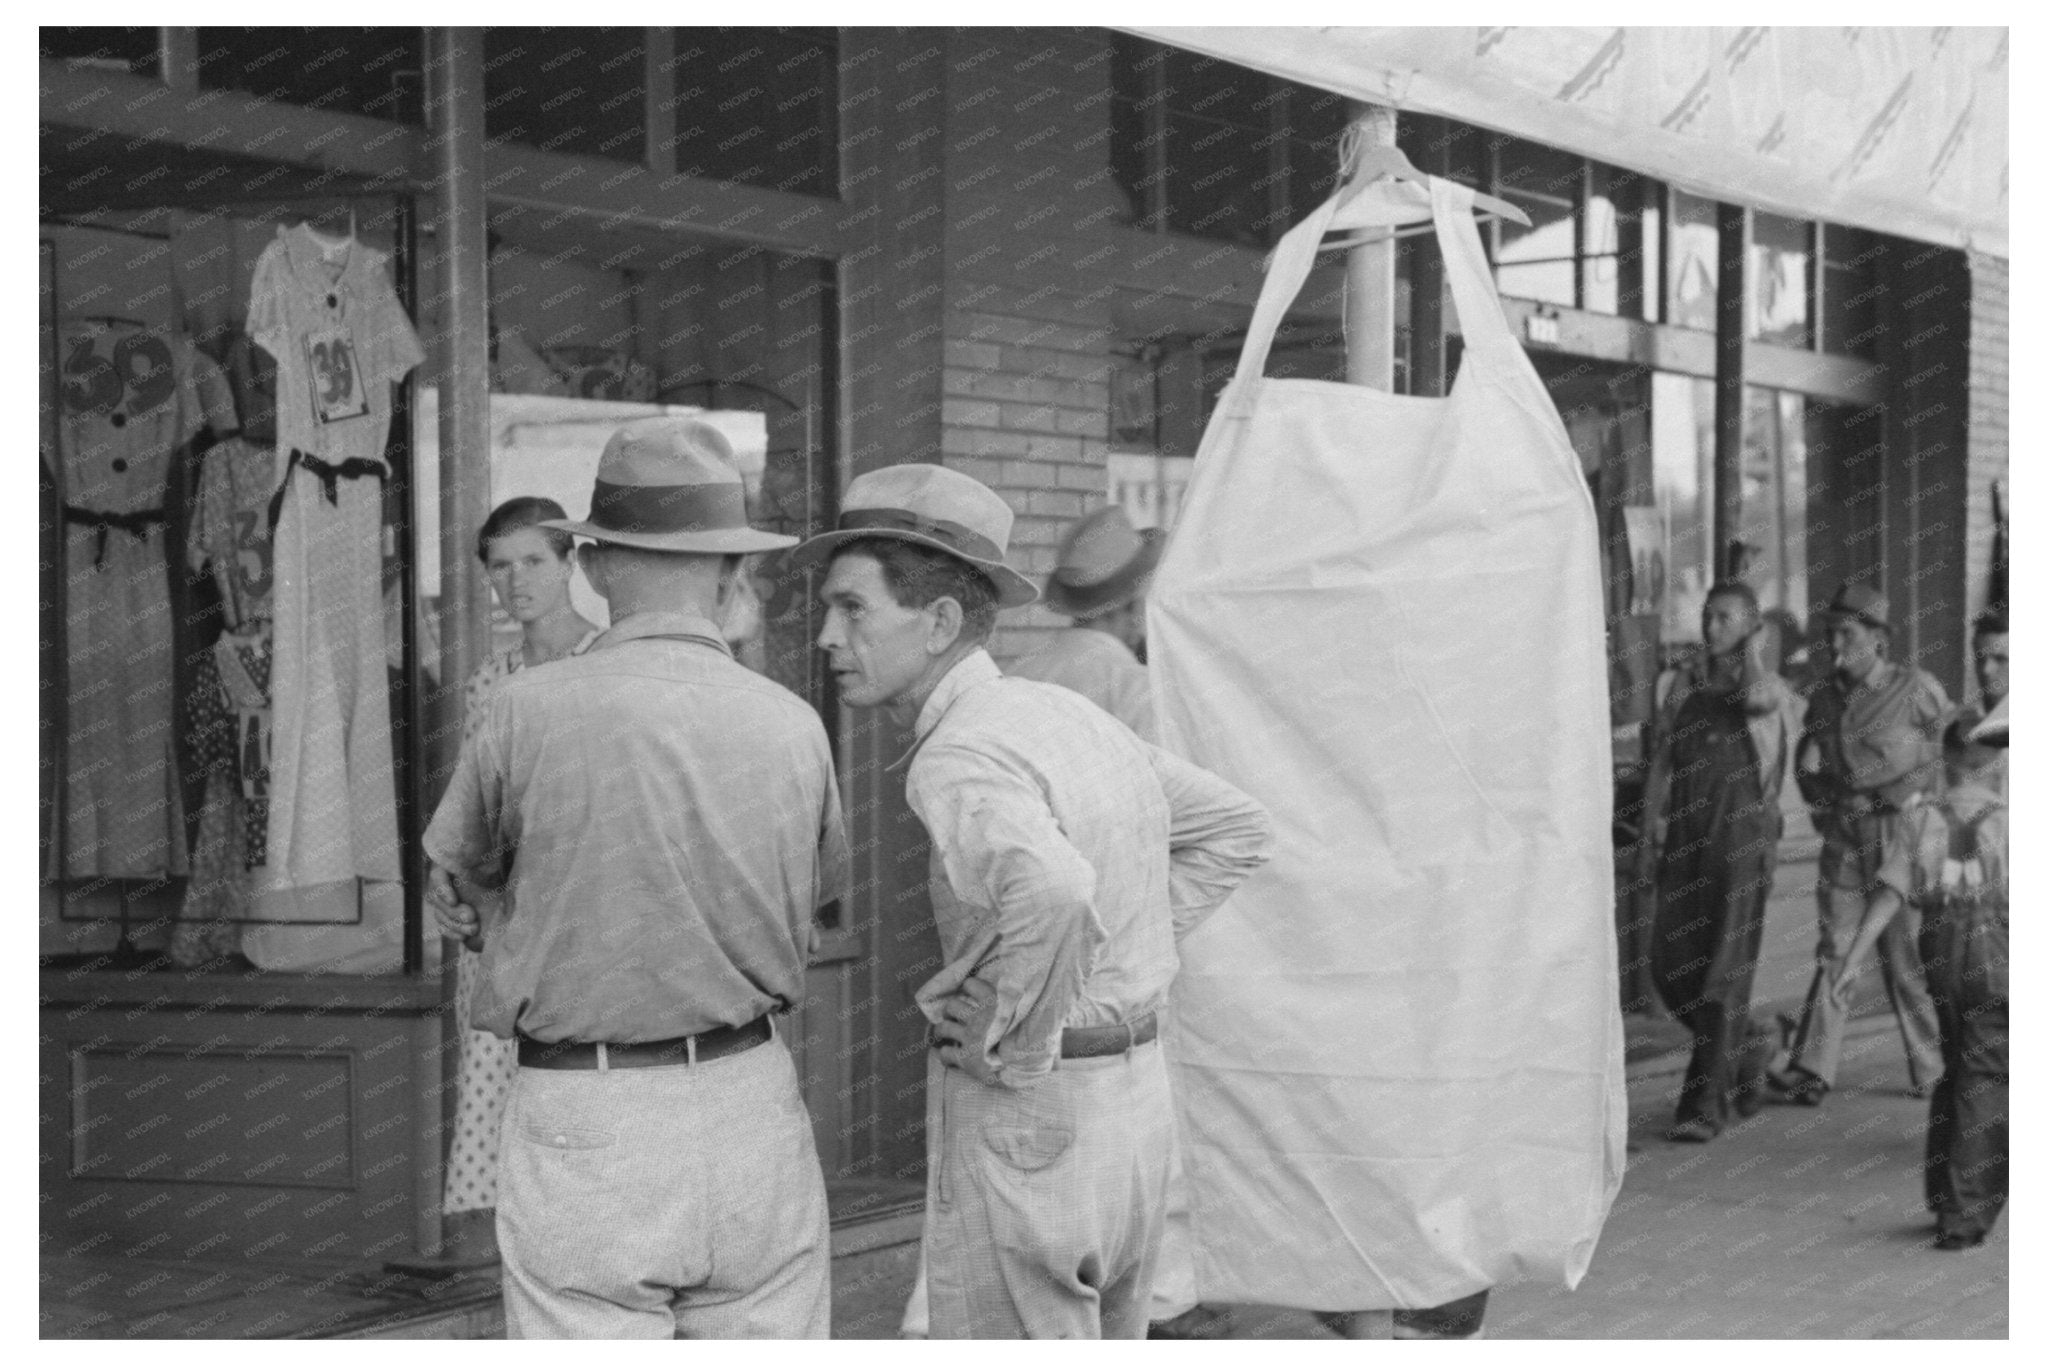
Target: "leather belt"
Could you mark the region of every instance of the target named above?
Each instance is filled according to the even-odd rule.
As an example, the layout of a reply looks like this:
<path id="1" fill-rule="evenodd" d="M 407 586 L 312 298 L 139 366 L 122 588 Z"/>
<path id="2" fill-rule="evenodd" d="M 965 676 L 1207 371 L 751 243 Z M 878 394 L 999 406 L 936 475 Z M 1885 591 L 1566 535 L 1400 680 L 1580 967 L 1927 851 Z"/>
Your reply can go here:
<path id="1" fill-rule="evenodd" d="M 154 528 L 166 524 L 167 514 L 163 507 L 124 512 L 89 509 L 67 504 L 63 506 L 63 519 L 69 524 L 95 528 L 97 532 L 94 567 L 99 568 L 104 562 L 110 530 L 126 531 L 140 542 L 146 542 Z"/>
<path id="2" fill-rule="evenodd" d="M 332 505 L 338 505 L 338 480 L 343 479 L 374 478 L 382 482 L 388 477 L 386 467 L 377 461 L 358 457 L 347 459 L 338 463 L 329 463 L 293 447 L 290 452 L 284 477 L 271 497 L 268 507 L 268 523 L 272 531 L 276 530 L 293 470 L 302 468 L 313 474 L 319 481 L 326 500 Z"/>
<path id="3" fill-rule="evenodd" d="M 547 1043 L 521 1035 L 517 1037 L 519 1066 L 560 1070 L 591 1070 L 688 1065 L 742 1052 L 769 1041 L 773 1035 L 769 1017 L 764 1015 L 744 1025 L 723 1027 L 691 1035 L 656 1041 L 629 1043 Z"/>
<path id="4" fill-rule="evenodd" d="M 1066 1028 L 1062 1033 L 1060 1056 L 1064 1058 L 1086 1058 L 1118 1055 L 1156 1039 L 1158 1031 L 1156 1014 L 1148 1013 L 1138 1019 L 1115 1025 Z"/>

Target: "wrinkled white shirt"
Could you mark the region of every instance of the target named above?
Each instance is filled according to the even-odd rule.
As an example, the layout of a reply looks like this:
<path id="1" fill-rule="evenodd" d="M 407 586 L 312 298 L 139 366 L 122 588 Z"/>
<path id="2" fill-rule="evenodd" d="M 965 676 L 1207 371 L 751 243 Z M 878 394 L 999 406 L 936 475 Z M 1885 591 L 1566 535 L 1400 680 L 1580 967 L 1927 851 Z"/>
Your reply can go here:
<path id="1" fill-rule="evenodd" d="M 1046 646 L 1012 664 L 1005 675 L 1054 684 L 1079 692 L 1131 728 L 1143 740 L 1156 744 L 1158 737 L 1149 680 L 1142 664 L 1122 641 L 1102 631 L 1076 626 L 1059 631 Z"/>
<path id="2" fill-rule="evenodd" d="M 906 797 L 932 838 L 931 898 L 945 966 L 916 995 L 929 1020 L 939 1020 L 944 999 L 972 975 L 995 987 L 995 1012 L 983 1048 L 1008 1081 L 1028 1081 L 1056 1065 L 1063 1028 L 1133 1022 L 1162 1007 L 1179 963 L 1174 942 L 1201 922 L 1268 857 L 1272 828 L 1263 807 L 1225 781 L 1148 743 L 1070 689 L 1003 676 L 985 650 L 964 656 L 940 682 L 919 712 Z"/>

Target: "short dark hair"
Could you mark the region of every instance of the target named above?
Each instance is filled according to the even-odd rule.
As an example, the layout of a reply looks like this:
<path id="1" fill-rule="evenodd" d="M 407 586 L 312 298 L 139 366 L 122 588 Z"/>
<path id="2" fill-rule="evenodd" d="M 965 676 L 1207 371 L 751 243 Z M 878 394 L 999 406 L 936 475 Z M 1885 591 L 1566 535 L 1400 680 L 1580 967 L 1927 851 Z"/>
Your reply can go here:
<path id="1" fill-rule="evenodd" d="M 488 563 L 489 547 L 492 541 L 519 530 L 537 527 L 546 520 L 567 520 L 567 514 L 558 502 L 543 497 L 523 496 L 507 500 L 492 510 L 479 530 L 476 549 L 479 560 Z M 573 547 L 573 536 L 568 532 L 557 529 L 540 527 L 542 532 L 557 559 L 566 559 Z"/>
<path id="2" fill-rule="evenodd" d="M 1755 591 L 1749 584 L 1736 580 L 1721 580 L 1716 582 L 1708 589 L 1704 600 L 1710 600 L 1716 597 L 1732 597 L 1742 601 L 1750 613 L 1757 616 L 1761 614 L 1760 602 Z"/>
<path id="3" fill-rule="evenodd" d="M 963 612 L 962 637 L 979 645 L 993 634 L 998 610 L 998 592 L 990 577 L 955 556 L 894 537 L 866 536 L 840 543 L 832 552 L 832 561 L 855 552 L 876 560 L 893 599 L 900 606 L 923 609 L 942 597 L 954 598 Z"/>
<path id="4" fill-rule="evenodd" d="M 2007 609 L 2003 606 L 1996 606 L 1985 610 L 1974 619 L 1972 635 L 1973 640 L 1987 635 L 2002 634 L 2010 634 Z"/>

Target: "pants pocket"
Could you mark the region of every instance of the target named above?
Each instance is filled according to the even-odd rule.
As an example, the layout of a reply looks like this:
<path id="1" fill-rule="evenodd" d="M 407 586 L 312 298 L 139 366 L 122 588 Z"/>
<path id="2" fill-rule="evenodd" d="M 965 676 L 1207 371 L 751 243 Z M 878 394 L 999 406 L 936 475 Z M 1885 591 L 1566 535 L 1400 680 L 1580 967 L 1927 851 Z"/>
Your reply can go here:
<path id="1" fill-rule="evenodd" d="M 1072 1129 L 1043 1126 L 994 1126 L 985 1130 L 983 1137 L 986 1146 L 1011 1166 L 1026 1172 L 1037 1171 L 1050 1166 L 1069 1150 L 1075 1140 Z"/>

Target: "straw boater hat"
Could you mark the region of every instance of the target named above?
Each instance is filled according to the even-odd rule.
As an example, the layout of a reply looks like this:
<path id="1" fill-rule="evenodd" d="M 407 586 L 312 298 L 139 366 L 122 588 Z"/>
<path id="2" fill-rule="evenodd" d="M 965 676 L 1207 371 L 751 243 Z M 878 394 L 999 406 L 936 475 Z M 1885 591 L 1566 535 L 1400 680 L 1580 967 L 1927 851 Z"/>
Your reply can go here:
<path id="1" fill-rule="evenodd" d="M 1000 496 L 968 475 L 940 466 L 910 462 L 859 475 L 847 488 L 835 530 L 807 539 L 790 557 L 791 567 L 802 568 L 826 562 L 836 545 L 870 536 L 897 539 L 939 551 L 981 571 L 992 582 L 1001 608 L 1026 605 L 1038 598 L 1036 587 L 1004 562 L 1014 514 Z"/>
<path id="2" fill-rule="evenodd" d="M 1846 618 L 1860 621 L 1867 625 L 1889 633 L 1891 629 L 1888 600 L 1882 593 L 1866 585 L 1846 581 L 1839 588 L 1827 608 L 1827 615 L 1832 618 Z"/>
<path id="3" fill-rule="evenodd" d="M 614 432 L 600 456 L 588 520 L 548 520 L 539 525 L 614 544 L 646 550 L 708 554 L 744 554 L 783 549 L 797 544 L 797 538 L 754 530 L 747 523 L 743 480 L 727 437 L 711 424 L 688 418 L 660 417 L 631 422 Z"/>
<path id="4" fill-rule="evenodd" d="M 1045 603 L 1050 610 L 1083 621 L 1128 603 L 1144 589 L 1160 558 L 1164 536 L 1158 528 L 1136 529 L 1121 508 L 1111 504 L 1082 520 L 1070 530 L 1059 548 L 1057 566 L 1046 582 Z"/>

